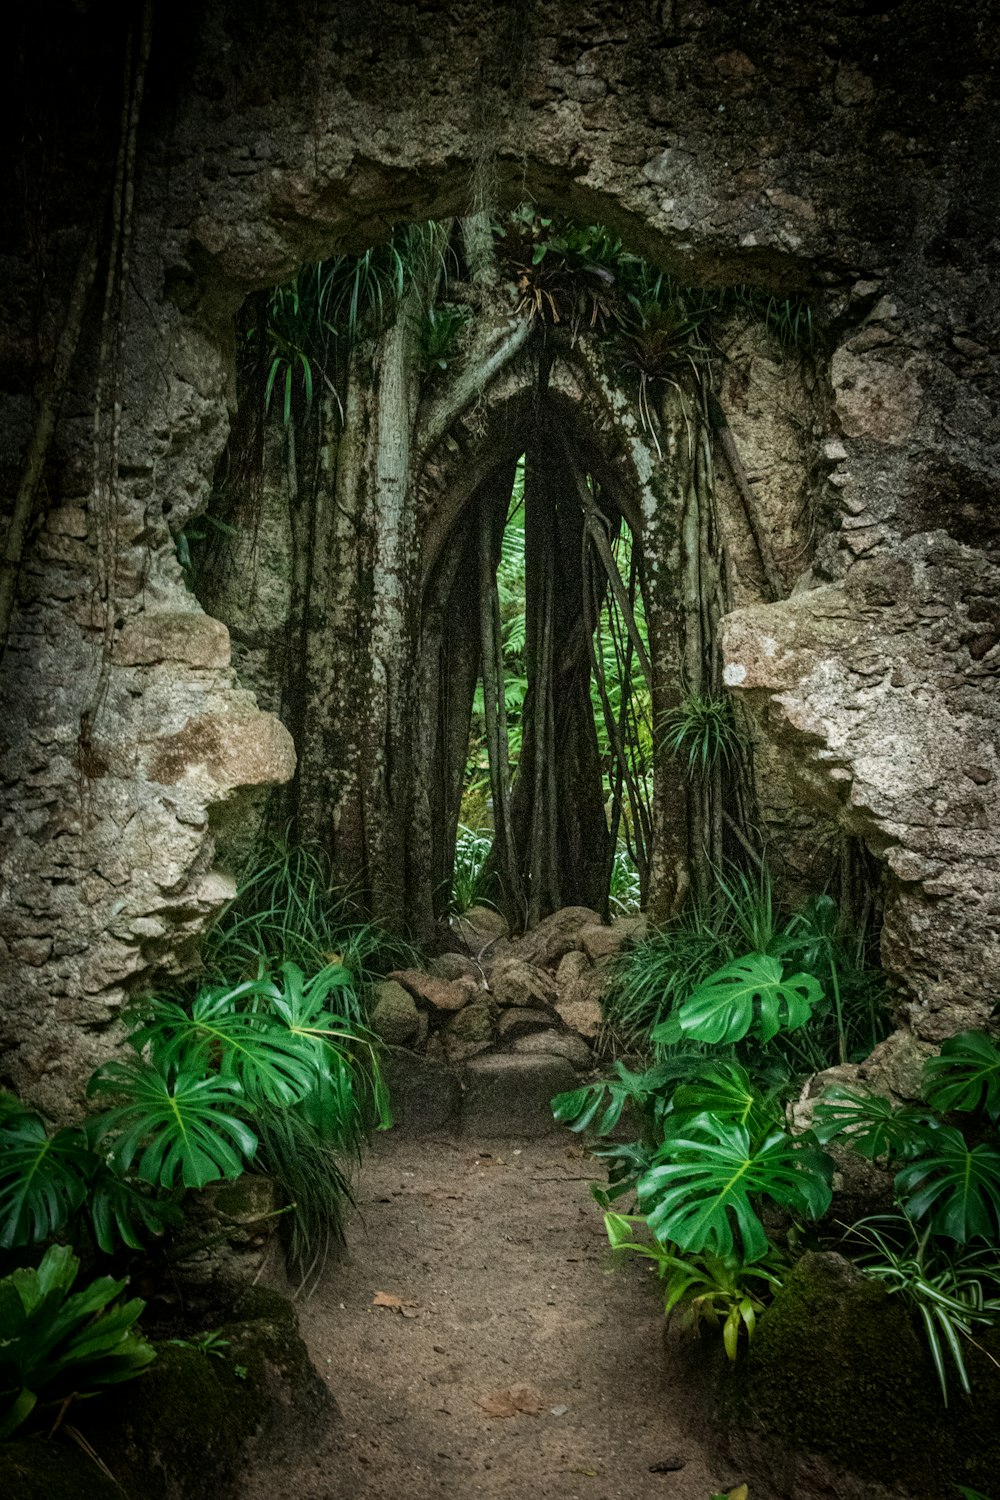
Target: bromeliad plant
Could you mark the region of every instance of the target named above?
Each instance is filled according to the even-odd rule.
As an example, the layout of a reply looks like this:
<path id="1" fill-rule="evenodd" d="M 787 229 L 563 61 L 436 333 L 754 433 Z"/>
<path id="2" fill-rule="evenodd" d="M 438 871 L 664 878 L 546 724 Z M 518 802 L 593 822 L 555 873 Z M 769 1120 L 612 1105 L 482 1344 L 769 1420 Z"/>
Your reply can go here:
<path id="1" fill-rule="evenodd" d="M 678 1308 L 683 1322 L 695 1332 L 703 1321 L 712 1329 L 721 1329 L 725 1351 L 731 1362 L 737 1358 L 741 1329 L 752 1338 L 758 1314 L 764 1310 L 763 1293 L 780 1288 L 784 1262 L 773 1249 L 759 1262 L 749 1262 L 734 1254 L 719 1256 L 708 1252 L 698 1255 L 681 1256 L 660 1242 L 650 1230 L 644 1217 L 607 1212 L 604 1223 L 614 1252 L 634 1253 L 652 1260 L 664 1285 L 664 1313 L 668 1321 Z M 647 1232 L 647 1239 L 636 1239 L 634 1225 Z"/>

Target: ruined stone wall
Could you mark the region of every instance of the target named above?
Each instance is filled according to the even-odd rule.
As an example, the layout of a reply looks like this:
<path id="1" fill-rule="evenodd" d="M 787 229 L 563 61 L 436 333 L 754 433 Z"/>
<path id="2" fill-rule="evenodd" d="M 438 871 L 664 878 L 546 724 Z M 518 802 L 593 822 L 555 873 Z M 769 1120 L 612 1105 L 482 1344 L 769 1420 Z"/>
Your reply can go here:
<path id="1" fill-rule="evenodd" d="M 67 1109 L 86 1063 L 103 1053 L 122 992 L 175 961 L 224 892 L 213 869 L 212 810 L 247 784 L 280 780 L 292 771 L 285 733 L 230 683 L 226 634 L 197 612 L 175 556 L 175 533 L 204 505 L 233 397 L 233 313 L 249 289 L 274 284 L 339 245 L 358 249 L 397 222 L 464 211 L 474 181 L 513 203 L 531 195 L 587 220 L 605 219 L 685 281 L 738 281 L 808 291 L 833 340 L 831 421 L 813 456 L 828 471 L 817 562 L 790 602 L 738 614 L 729 633 L 730 673 L 803 773 L 803 792 L 863 833 L 893 872 L 884 951 L 928 1036 L 988 1007 L 998 928 L 994 695 L 1000 630 L 991 557 L 997 543 L 996 32 L 989 0 L 907 0 L 876 12 L 858 6 L 725 3 L 467 3 L 251 5 L 214 1 L 159 9 L 141 131 L 115 512 L 114 655 L 104 661 L 92 593 L 101 530 L 91 481 L 89 409 L 97 328 L 88 327 L 47 490 L 52 503 L 23 573 L 23 604 L 3 666 L 3 957 L 5 1073 L 55 1113 Z M 83 224 L 83 205 L 40 247 L 26 216 L 9 225 L 3 247 L 10 296 L 1 365 L 11 395 L 0 409 L 0 454 L 15 473 L 29 412 L 21 350 L 32 350 L 29 266 L 42 257 L 51 311 L 69 280 Z M 64 177 L 92 180 L 89 135 L 64 140 Z M 37 92 L 59 92 L 48 47 L 31 60 Z"/>

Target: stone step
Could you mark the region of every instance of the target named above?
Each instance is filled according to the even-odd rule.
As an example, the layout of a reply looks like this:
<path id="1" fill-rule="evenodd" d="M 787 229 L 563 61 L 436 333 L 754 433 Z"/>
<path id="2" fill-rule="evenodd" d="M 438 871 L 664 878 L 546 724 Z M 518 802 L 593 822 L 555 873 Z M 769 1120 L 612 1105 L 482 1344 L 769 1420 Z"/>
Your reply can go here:
<path id="1" fill-rule="evenodd" d="M 421 1136 L 446 1130 L 472 1137 L 499 1139 L 536 1138 L 561 1129 L 551 1115 L 551 1097 L 578 1086 L 580 1074 L 564 1056 L 517 1053 L 485 1053 L 458 1067 L 397 1047 L 385 1047 L 383 1054 L 383 1071 L 391 1094 L 395 1128 L 406 1135 Z"/>

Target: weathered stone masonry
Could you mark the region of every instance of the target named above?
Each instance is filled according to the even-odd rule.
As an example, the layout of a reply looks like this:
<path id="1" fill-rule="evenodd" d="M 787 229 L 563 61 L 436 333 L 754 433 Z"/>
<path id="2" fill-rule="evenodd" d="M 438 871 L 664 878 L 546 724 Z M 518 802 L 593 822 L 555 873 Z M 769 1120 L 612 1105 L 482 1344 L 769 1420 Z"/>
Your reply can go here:
<path id="1" fill-rule="evenodd" d="M 932 1040 L 990 1012 L 1000 961 L 996 730 L 1000 624 L 997 588 L 997 34 L 989 3 L 912 0 L 875 12 L 854 4 L 615 3 L 239 5 L 166 6 L 156 18 L 139 147 L 118 474 L 113 656 L 103 671 L 94 581 L 101 523 L 91 484 L 89 412 L 97 321 L 87 328 L 47 481 L 48 508 L 22 573 L 22 605 L 4 662 L 2 916 L 4 1074 L 55 1114 L 70 1108 L 81 1077 L 109 1049 L 121 996 L 161 968 L 182 967 L 203 924 L 230 888 L 213 859 L 213 817 L 245 788 L 288 778 L 294 765 L 288 734 L 233 681 L 225 629 L 199 611 L 181 576 L 173 536 L 204 504 L 226 435 L 233 388 L 233 314 L 244 296 L 340 246 L 359 248 L 401 221 L 463 212 L 488 142 L 501 199 L 536 198 L 587 220 L 605 219 L 686 281 L 741 281 L 807 292 L 833 337 L 829 431 L 814 454 L 824 526 L 813 569 L 779 605 L 741 608 L 727 622 L 728 673 L 798 777 L 803 793 L 865 839 L 890 871 L 883 951 L 919 1034 Z M 24 351 L 31 348 L 30 267 L 41 255 L 48 278 L 42 348 L 57 326 L 86 212 L 79 193 L 40 251 L 25 213 L 5 235 L 3 466 L 12 493 L 30 416 Z M 89 181 L 91 139 L 64 139 L 60 171 Z M 42 49 L 25 64 L 28 83 L 58 91 Z"/>

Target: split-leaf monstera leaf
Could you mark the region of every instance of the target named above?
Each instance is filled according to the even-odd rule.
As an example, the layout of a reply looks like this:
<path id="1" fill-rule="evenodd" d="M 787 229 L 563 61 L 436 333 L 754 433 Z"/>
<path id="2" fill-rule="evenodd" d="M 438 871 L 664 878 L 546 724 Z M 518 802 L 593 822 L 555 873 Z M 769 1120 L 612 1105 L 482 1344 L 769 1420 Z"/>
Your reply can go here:
<path id="1" fill-rule="evenodd" d="M 786 978 L 780 958 L 755 952 L 724 966 L 699 985 L 668 1020 L 653 1030 L 652 1040 L 671 1044 L 686 1038 L 716 1044 L 729 1044 L 741 1040 L 753 1029 L 762 1042 L 769 1042 L 781 1029 L 793 1030 L 807 1023 L 814 1007 L 823 997 L 823 989 L 814 976 L 802 972 Z"/>
<path id="2" fill-rule="evenodd" d="M 746 1126 L 705 1113 L 691 1120 L 684 1135 L 666 1139 L 653 1166 L 638 1180 L 639 1205 L 657 1239 L 674 1243 L 680 1250 L 726 1255 L 737 1251 L 746 1259 L 757 1259 L 766 1252 L 769 1243 L 754 1200 L 764 1197 L 804 1218 L 819 1218 L 830 1204 L 832 1167 L 829 1157 L 811 1145 L 774 1129 L 756 1146 Z"/>

